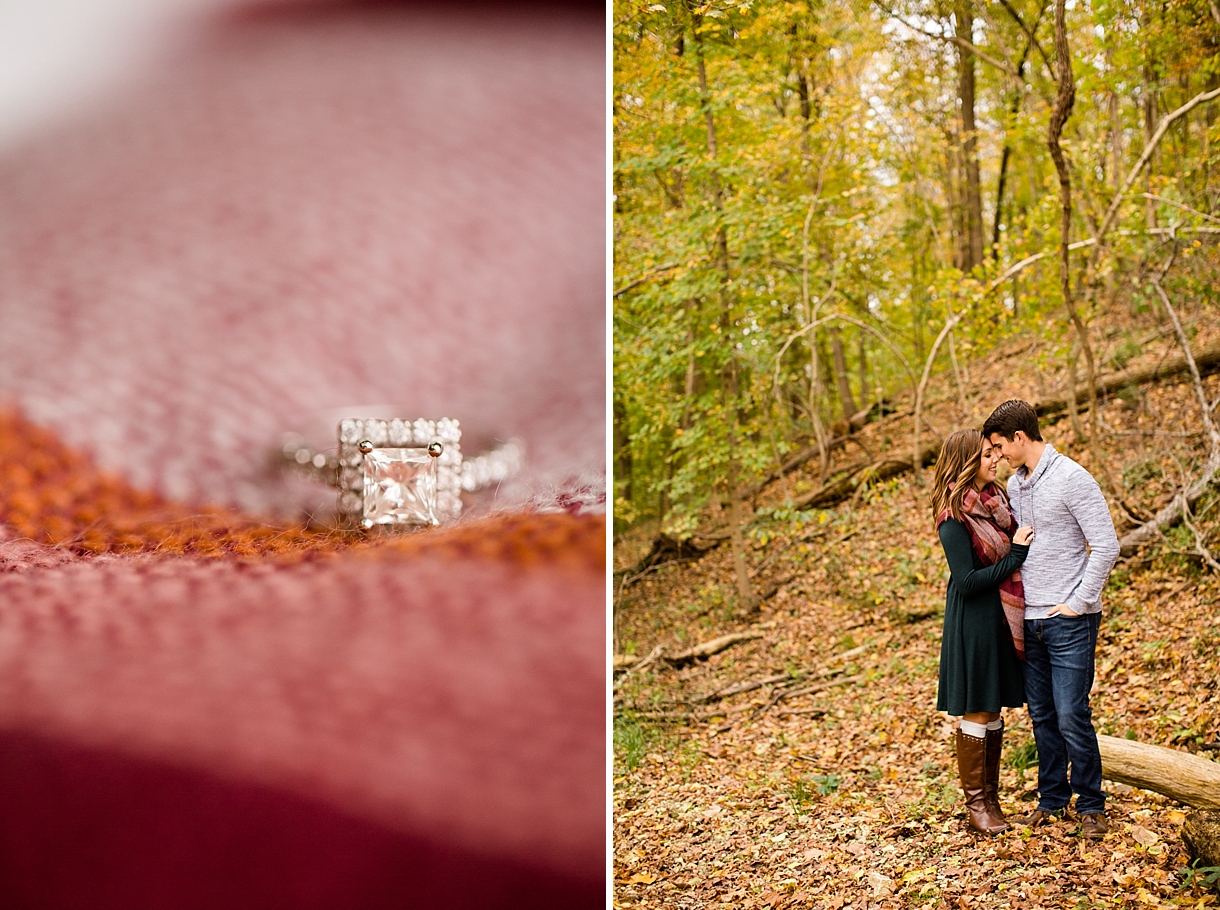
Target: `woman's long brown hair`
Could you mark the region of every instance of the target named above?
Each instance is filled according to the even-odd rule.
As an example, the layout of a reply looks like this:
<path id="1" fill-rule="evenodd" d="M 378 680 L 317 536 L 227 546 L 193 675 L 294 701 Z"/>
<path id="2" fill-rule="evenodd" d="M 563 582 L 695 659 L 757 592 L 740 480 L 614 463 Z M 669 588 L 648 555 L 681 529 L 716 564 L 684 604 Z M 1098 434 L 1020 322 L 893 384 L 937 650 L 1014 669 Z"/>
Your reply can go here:
<path id="1" fill-rule="evenodd" d="M 935 470 L 930 499 L 934 523 L 946 508 L 952 517 L 960 521 L 962 502 L 965 493 L 972 483 L 979 469 L 984 441 L 981 432 L 975 429 L 962 429 L 951 434 L 942 445 Z"/>

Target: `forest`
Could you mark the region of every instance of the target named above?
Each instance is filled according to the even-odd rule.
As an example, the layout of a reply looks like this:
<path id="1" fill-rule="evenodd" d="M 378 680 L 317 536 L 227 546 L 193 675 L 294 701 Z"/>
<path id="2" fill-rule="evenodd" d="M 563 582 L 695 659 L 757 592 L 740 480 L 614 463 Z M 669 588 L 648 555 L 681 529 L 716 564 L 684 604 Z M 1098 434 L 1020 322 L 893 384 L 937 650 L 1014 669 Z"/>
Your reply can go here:
<path id="1" fill-rule="evenodd" d="M 1015 396 L 1035 404 L 1046 438 L 1097 477 L 1123 549 L 1105 591 L 1093 717 L 1102 737 L 1171 751 L 1191 779 L 1210 780 L 1220 737 L 1219 600 L 1220 324 L 1217 320 L 1220 212 L 1220 8 L 1214 0 L 873 0 L 765 2 L 617 2 L 613 6 L 614 861 L 616 906 L 890 907 L 1204 905 L 1216 903 L 1220 864 L 1186 845 L 1200 809 L 1220 809 L 1220 782 L 1198 797 L 1107 765 L 1112 831 L 1102 843 L 1087 843 L 1070 821 L 1049 833 L 1015 832 L 988 842 L 965 834 L 946 717 L 933 710 L 946 569 L 926 500 L 940 441 Z M 1038 762 L 1026 716 L 1014 710 L 1003 782 L 1015 809 L 1030 799 Z"/>

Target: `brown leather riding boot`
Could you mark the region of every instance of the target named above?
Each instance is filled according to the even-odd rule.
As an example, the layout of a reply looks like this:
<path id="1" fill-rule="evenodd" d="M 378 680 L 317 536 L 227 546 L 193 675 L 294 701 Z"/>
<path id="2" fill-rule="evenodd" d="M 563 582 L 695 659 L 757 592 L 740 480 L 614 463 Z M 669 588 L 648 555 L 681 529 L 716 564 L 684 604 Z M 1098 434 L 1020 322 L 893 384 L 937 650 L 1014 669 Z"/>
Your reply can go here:
<path id="1" fill-rule="evenodd" d="M 993 836 L 1007 829 L 1007 824 L 995 820 L 989 811 L 986 799 L 986 739 L 965 734 L 959 729 L 956 733 L 956 748 L 959 776 L 965 797 L 969 823 L 975 831 Z"/>
<path id="2" fill-rule="evenodd" d="M 1000 805 L 998 796 L 999 780 L 1003 735 L 1003 722 L 1001 718 L 1001 728 L 997 730 L 988 730 L 985 739 L 985 758 L 986 764 L 985 787 L 985 799 L 988 810 L 993 820 L 1007 829 L 1009 825 Z"/>

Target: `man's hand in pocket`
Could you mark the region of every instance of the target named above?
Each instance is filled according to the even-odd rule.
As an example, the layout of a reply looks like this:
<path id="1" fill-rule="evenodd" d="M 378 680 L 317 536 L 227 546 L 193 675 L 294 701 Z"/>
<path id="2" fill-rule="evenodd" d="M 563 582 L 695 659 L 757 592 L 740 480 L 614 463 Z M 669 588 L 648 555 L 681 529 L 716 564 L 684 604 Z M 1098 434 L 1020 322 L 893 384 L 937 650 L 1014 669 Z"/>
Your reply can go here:
<path id="1" fill-rule="evenodd" d="M 1080 614 L 1070 608 L 1065 604 L 1059 604 L 1052 609 L 1048 615 L 1052 617 L 1057 616 L 1078 617 Z"/>

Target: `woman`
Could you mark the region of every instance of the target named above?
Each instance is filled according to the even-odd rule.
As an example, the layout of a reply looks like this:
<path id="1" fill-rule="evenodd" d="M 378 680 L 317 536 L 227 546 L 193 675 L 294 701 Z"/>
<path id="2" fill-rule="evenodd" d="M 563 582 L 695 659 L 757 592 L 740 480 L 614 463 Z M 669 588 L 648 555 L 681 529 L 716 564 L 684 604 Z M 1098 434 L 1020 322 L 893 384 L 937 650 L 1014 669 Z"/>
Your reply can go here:
<path id="1" fill-rule="evenodd" d="M 998 801 L 998 779 L 1003 730 L 1000 708 L 1024 705 L 1022 674 L 1024 600 L 1018 569 L 1025 559 L 1033 533 L 1031 527 L 1016 529 L 1004 492 L 994 483 L 1000 454 L 976 429 L 953 432 L 941 446 L 930 503 L 950 570 L 939 673 L 938 710 L 963 718 L 956 735 L 957 762 L 972 829 L 994 835 L 1009 828 Z"/>

